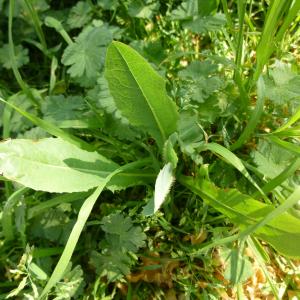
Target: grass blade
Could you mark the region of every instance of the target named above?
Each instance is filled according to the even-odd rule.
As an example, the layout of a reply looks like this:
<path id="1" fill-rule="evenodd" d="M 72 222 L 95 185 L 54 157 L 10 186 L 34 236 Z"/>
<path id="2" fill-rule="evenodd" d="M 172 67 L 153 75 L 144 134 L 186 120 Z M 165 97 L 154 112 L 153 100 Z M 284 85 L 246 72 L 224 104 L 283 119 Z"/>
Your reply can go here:
<path id="1" fill-rule="evenodd" d="M 277 176 L 271 180 L 262 187 L 262 191 L 266 194 L 267 194 L 272 191 L 277 187 L 281 185 L 284 181 L 294 174 L 300 167 L 300 158 L 297 158 L 285 169 Z M 251 196 L 256 197 L 258 196 L 258 193 L 256 193 Z"/>
<path id="2" fill-rule="evenodd" d="M 107 177 L 105 181 L 101 183 L 98 188 L 94 191 L 92 195 L 86 199 L 81 208 L 79 212 L 77 220 L 74 226 L 68 239 L 67 243 L 61 256 L 53 272 L 41 294 L 39 299 L 43 299 L 54 286 L 62 277 L 70 261 L 78 241 L 81 233 L 87 220 L 98 197 L 101 193 L 105 186 L 116 172 L 114 172 Z"/>
<path id="3" fill-rule="evenodd" d="M 300 147 L 296 145 L 289 142 L 284 141 L 275 136 L 269 136 L 268 138 L 273 142 L 285 149 L 286 149 L 292 152 L 298 154 L 296 155 L 300 155 Z"/>
<path id="4" fill-rule="evenodd" d="M 263 191 L 261 189 L 253 179 L 250 175 L 245 167 L 242 162 L 236 155 L 226 148 L 218 144 L 214 143 L 209 143 L 204 146 L 204 149 L 209 150 L 219 155 L 223 158 L 230 164 L 243 174 L 257 189 L 263 197 L 267 203 L 270 203 L 270 201 Z"/>
<path id="5" fill-rule="evenodd" d="M 10 0 L 9 3 L 9 9 L 8 30 L 8 35 L 9 53 L 9 57 L 11 61 L 11 64 L 13 72 L 17 82 L 21 88 L 28 97 L 30 101 L 31 101 L 33 105 L 39 107 L 39 103 L 38 102 L 32 93 L 30 89 L 27 84 L 23 80 L 16 63 L 16 57 L 14 47 L 12 32 L 13 18 L 14 13 L 15 1 L 14 0 Z"/>
<path id="6" fill-rule="evenodd" d="M 274 132 L 271 134 L 275 134 L 285 130 L 296 122 L 300 119 L 300 105 L 299 108 L 298 108 L 296 113 L 289 119 L 287 123 L 286 123 L 282 126 L 279 128 Z"/>
<path id="7" fill-rule="evenodd" d="M 6 101 L 2 98 L 0 96 L 0 101 L 6 104 L 14 109 L 19 113 L 29 120 L 35 125 L 40 127 L 50 134 L 54 136 L 59 137 L 68 142 L 84 150 L 91 151 L 95 151 L 94 147 L 82 140 L 62 130 L 54 125 L 31 114 L 19 108 L 13 104 Z"/>
<path id="8" fill-rule="evenodd" d="M 264 102 L 264 97 L 263 93 L 264 89 L 264 83 L 262 78 L 261 77 L 258 81 L 257 86 L 257 93 L 258 95 L 256 105 L 248 123 L 244 130 L 238 139 L 230 148 L 233 151 L 243 146 L 248 139 L 250 138 L 254 131 L 260 119 L 263 112 Z"/>
<path id="9" fill-rule="evenodd" d="M 86 192 L 80 192 L 78 193 L 73 193 L 60 195 L 53 198 L 47 201 L 42 202 L 35 206 L 28 209 L 27 214 L 27 219 L 29 220 L 33 218 L 47 210 L 62 203 L 68 203 L 82 199 L 86 197 L 90 193 Z"/>
<path id="10" fill-rule="evenodd" d="M 70 261 L 82 231 L 96 201 L 103 190 L 112 178 L 119 173 L 129 169 L 134 168 L 145 162 L 141 161 L 135 161 L 137 162 L 130 163 L 121 167 L 110 174 L 106 178 L 88 198 L 84 202 L 79 212 L 77 220 L 74 226 L 68 239 L 67 243 L 61 256 L 52 274 L 42 292 L 39 299 L 44 299 L 52 288 L 62 277 Z"/>

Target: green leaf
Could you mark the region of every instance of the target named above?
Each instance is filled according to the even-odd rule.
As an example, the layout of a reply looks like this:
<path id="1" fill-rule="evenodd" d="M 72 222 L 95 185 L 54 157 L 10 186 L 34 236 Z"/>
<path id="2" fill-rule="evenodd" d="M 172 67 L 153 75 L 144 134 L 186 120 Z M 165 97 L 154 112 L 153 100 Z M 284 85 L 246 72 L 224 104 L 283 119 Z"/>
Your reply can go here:
<path id="1" fill-rule="evenodd" d="M 108 249 L 101 254 L 96 251 L 92 251 L 90 260 L 90 264 L 96 268 L 96 271 L 99 276 L 106 276 L 110 282 L 119 280 L 125 275 L 130 274 L 130 268 L 133 263 L 133 260 L 127 254 L 123 252 L 118 249 Z"/>
<path id="2" fill-rule="evenodd" d="M 148 41 L 142 40 L 136 40 L 131 42 L 130 45 L 132 47 L 149 62 L 154 64 L 158 66 L 168 57 L 167 51 L 168 50 L 164 48 L 162 43 L 160 39 L 156 39 L 158 40 L 152 40 Z"/>
<path id="3" fill-rule="evenodd" d="M 200 15 L 201 16 L 206 16 L 212 13 L 217 9 L 219 1 L 217 0 L 209 0 L 211 1 L 203 0 L 189 0 L 187 1 L 183 1 L 181 5 L 179 6 L 174 10 L 172 12 L 171 16 L 173 20 L 185 20 L 191 18 L 191 17 Z"/>
<path id="4" fill-rule="evenodd" d="M 56 208 L 51 208 L 46 211 L 42 214 L 35 218 L 30 227 L 30 235 L 35 238 L 44 239 L 63 245 L 65 244 L 72 229 L 73 224 L 74 226 L 73 220 L 70 220 L 68 216 L 64 210 L 60 206 Z"/>
<path id="5" fill-rule="evenodd" d="M 48 138 L 37 141 L 25 140 L 20 139 L 16 140 L 9 140 L 0 144 L 0 171 L 4 177 L 22 184 L 33 189 L 59 193 L 66 192 L 73 192 L 86 191 L 99 185 L 108 175 L 119 167 L 116 163 L 112 162 L 96 152 L 88 152 L 80 149 L 69 143 L 57 138 Z M 131 174 L 125 173 L 116 177 L 111 182 L 109 186 L 112 189 L 117 189 L 140 183 L 146 179 L 154 180 L 154 175 L 142 170 L 136 170 Z"/>
<path id="6" fill-rule="evenodd" d="M 110 93 L 107 80 L 102 74 L 97 80 L 97 84 L 93 89 L 89 91 L 88 98 L 97 110 L 102 110 L 104 109 L 106 113 L 103 118 L 104 122 L 103 130 L 109 135 L 116 137 L 121 140 L 128 140 L 132 141 L 141 138 L 141 132 L 136 128 L 134 128 L 130 125 L 128 120 L 122 115 L 120 111 L 117 107 L 113 98 Z"/>
<path id="7" fill-rule="evenodd" d="M 15 58 L 16 67 L 19 68 L 28 63 L 29 62 L 28 49 L 24 48 L 23 47 L 22 45 L 18 45 L 14 47 L 15 54 Z M 0 65 L 4 65 L 2 66 L 7 69 L 11 69 L 12 67 L 12 65 L 9 53 L 10 49 L 8 44 L 4 44 L 0 50 Z"/>
<path id="8" fill-rule="evenodd" d="M 199 148 L 203 143 L 203 131 L 200 126 L 198 119 L 198 115 L 196 112 L 189 110 L 180 112 L 180 118 L 178 124 L 179 144 L 182 152 L 187 155 L 197 164 L 202 163 L 202 158 L 199 154 Z"/>
<path id="9" fill-rule="evenodd" d="M 130 0 L 128 7 L 128 12 L 131 17 L 142 18 L 152 18 L 153 15 L 158 12 L 160 5 L 158 1 L 146 0 Z"/>
<path id="10" fill-rule="evenodd" d="M 293 72 L 290 65 L 279 61 L 276 61 L 272 68 L 271 68 L 269 72 L 269 76 L 264 76 L 265 86 L 265 96 L 275 103 L 281 105 L 289 102 L 295 100 L 300 99 L 300 76 Z"/>
<path id="11" fill-rule="evenodd" d="M 73 253 L 78 242 L 80 235 L 91 212 L 99 196 L 105 187 L 108 183 L 117 173 L 122 170 L 118 169 L 111 173 L 101 182 L 97 188 L 84 202 L 80 209 L 77 220 L 72 230 L 66 245 L 62 254 L 54 270 L 42 292 L 39 299 L 43 299 L 62 277 L 67 269 Z"/>
<path id="12" fill-rule="evenodd" d="M 164 163 L 171 163 L 173 169 L 175 169 L 178 163 L 178 157 L 176 152 L 174 148 L 174 145 L 177 143 L 178 139 L 178 135 L 177 133 L 173 133 L 166 142 L 163 149 L 163 155 Z"/>
<path id="13" fill-rule="evenodd" d="M 121 112 L 129 121 L 132 125 L 137 126 L 142 128 L 153 136 L 161 148 L 169 136 L 176 131 L 176 127 L 178 115 L 175 103 L 168 97 L 165 87 L 165 82 L 150 66 L 137 52 L 126 45 L 119 42 L 113 42 L 107 50 L 106 67 L 105 75 L 108 81 L 111 94 L 114 98 L 117 107 Z"/>
<path id="14" fill-rule="evenodd" d="M 252 152 L 252 156 L 254 161 L 257 166 L 257 168 L 260 172 L 262 174 L 268 178 L 272 179 L 280 174 L 287 166 L 291 164 L 292 160 L 296 157 L 291 152 L 280 147 L 275 144 L 268 142 L 264 140 L 259 141 L 259 142 L 256 150 Z"/>
<path id="15" fill-rule="evenodd" d="M 107 276 L 109 281 L 115 281 L 130 273 L 130 268 L 134 262 L 133 256 L 128 253 L 136 253 L 140 247 L 145 246 L 146 235 L 139 226 L 134 226 L 130 217 L 124 217 L 122 213 L 117 212 L 104 217 L 101 221 L 101 227 L 103 231 L 105 231 L 106 246 L 101 253 L 93 251 L 91 256 L 90 263 L 96 267 L 97 273 L 101 276 Z"/>
<path id="16" fill-rule="evenodd" d="M 87 24 L 91 19 L 92 17 L 91 13 L 92 11 L 91 7 L 89 3 L 83 1 L 79 1 L 76 5 L 71 8 L 67 22 L 71 29 L 76 28 L 80 28 Z"/>
<path id="17" fill-rule="evenodd" d="M 183 22 L 183 27 L 190 30 L 194 33 L 201 34 L 205 34 L 209 32 L 219 31 L 219 30 L 223 29 L 226 23 L 226 20 L 224 15 L 220 13 L 217 14 L 213 16 L 196 17 L 194 20 Z"/>
<path id="18" fill-rule="evenodd" d="M 111 42 L 113 37 L 110 31 L 107 26 L 102 26 L 98 27 L 88 26 L 82 31 L 76 39 L 75 42 L 68 46 L 65 50 L 62 57 L 62 63 L 67 66 L 69 66 L 68 73 L 73 77 L 78 77 L 85 76 L 91 80 L 91 79 L 95 80 L 97 76 L 98 72 L 100 72 L 103 66 L 104 62 L 105 53 L 106 49 L 105 46 Z"/>
<path id="19" fill-rule="evenodd" d="M 62 277 L 66 270 L 71 259 L 73 253 L 77 244 L 81 233 L 92 210 L 99 196 L 107 185 L 111 180 L 116 175 L 127 170 L 134 169 L 141 164 L 141 161 L 137 161 L 125 165 L 108 174 L 99 184 L 97 188 L 84 202 L 80 209 L 78 215 L 77 220 L 72 230 L 66 245 L 62 254 L 52 274 L 42 292 L 39 299 L 43 299 Z"/>
<path id="20" fill-rule="evenodd" d="M 61 138 L 82 149 L 93 151 L 94 147 L 77 137 L 69 133 L 62 130 L 56 126 L 50 123 L 39 118 L 33 114 L 31 114 L 15 105 L 7 101 L 6 101 L 0 97 L 0 102 L 1 102 L 5 103 L 34 124 L 38 126 L 43 129 L 50 134 Z"/>
<path id="21" fill-rule="evenodd" d="M 134 226 L 130 217 L 125 217 L 120 213 L 116 213 L 105 217 L 101 220 L 101 226 L 102 230 L 106 232 L 106 240 L 110 245 L 112 249 L 124 249 L 127 251 L 137 252 L 139 248 L 144 246 L 145 244 L 144 240 L 146 239 L 146 235 L 142 231 L 142 229 L 138 226 Z"/>
<path id="22" fill-rule="evenodd" d="M 203 103 L 208 97 L 218 90 L 224 86 L 224 84 L 220 77 L 215 75 L 216 71 L 217 73 L 218 66 L 207 61 L 202 62 L 198 61 L 192 61 L 188 67 L 178 73 L 179 76 L 184 79 L 184 86 L 187 91 L 188 95 L 190 99 L 199 103 Z"/>
<path id="23" fill-rule="evenodd" d="M 238 225 L 243 230 L 248 233 L 253 234 L 259 238 L 269 243 L 280 253 L 289 257 L 299 258 L 300 236 L 300 220 L 286 211 L 297 202 L 300 196 L 300 191 L 299 187 L 283 204 L 276 208 L 271 205 L 267 205 L 239 192 L 237 189 L 229 189 L 223 190 L 218 188 L 211 183 L 205 180 L 197 181 L 188 177 L 180 178 L 181 182 L 197 195 L 201 196 L 206 203 L 212 206 L 217 210 L 228 217 L 232 222 Z"/>
<path id="24" fill-rule="evenodd" d="M 230 164 L 234 167 L 240 172 L 250 181 L 264 197 L 265 200 L 269 202 L 268 198 L 265 196 L 263 192 L 257 184 L 250 175 L 240 159 L 232 152 L 226 148 L 218 144 L 214 143 L 210 143 L 203 145 L 203 149 L 207 149 L 212 151 L 213 152 L 217 155 L 221 156 L 226 162 Z"/>
<path id="25" fill-rule="evenodd" d="M 48 121 L 54 124 L 60 128 L 98 128 L 102 125 L 95 115 L 91 112 L 83 98 L 80 96 L 71 96 L 65 97 L 62 95 L 57 95 L 55 96 L 48 96 L 42 104 L 41 110 L 42 110 L 44 116 L 44 120 Z"/>
<path id="26" fill-rule="evenodd" d="M 100 7 L 101 7 L 105 10 L 116 10 L 117 8 L 120 4 L 119 5 L 119 0 L 98 0 L 97 2 Z"/>
<path id="27" fill-rule="evenodd" d="M 55 300 L 73 299 L 73 297 L 78 300 L 79 296 L 82 296 L 83 288 L 85 284 L 84 279 L 84 274 L 82 268 L 78 265 L 71 270 L 67 269 L 64 276 L 62 281 L 58 284 L 55 287 L 54 293 L 56 294 Z M 71 262 L 68 267 L 71 269 Z"/>
<path id="28" fill-rule="evenodd" d="M 129 122 L 121 113 L 118 109 L 113 98 L 110 93 L 108 83 L 106 79 L 102 73 L 101 75 L 97 80 L 97 85 L 94 90 L 90 91 L 91 95 L 93 91 L 97 94 L 91 96 L 95 105 L 100 107 L 104 109 L 107 113 L 112 115 L 115 119 L 124 124 L 129 124 Z"/>

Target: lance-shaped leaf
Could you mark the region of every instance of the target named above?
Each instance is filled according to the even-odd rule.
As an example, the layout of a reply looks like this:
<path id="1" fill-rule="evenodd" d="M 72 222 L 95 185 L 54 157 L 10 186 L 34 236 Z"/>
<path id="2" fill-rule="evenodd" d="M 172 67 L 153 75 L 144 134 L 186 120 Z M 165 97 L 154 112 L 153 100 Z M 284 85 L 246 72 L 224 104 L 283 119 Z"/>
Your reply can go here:
<path id="1" fill-rule="evenodd" d="M 106 61 L 106 68 L 105 75 L 109 84 L 110 91 L 115 101 L 117 107 L 121 112 L 129 121 L 133 125 L 142 128 L 147 132 L 154 137 L 161 149 L 163 144 L 172 133 L 176 131 L 177 122 L 178 118 L 178 114 L 175 103 L 168 97 L 165 87 L 165 82 L 139 54 L 134 50 L 128 46 L 119 42 L 114 42 L 108 47 Z"/>
<path id="2" fill-rule="evenodd" d="M 119 168 L 119 165 L 108 159 L 96 152 L 89 152 L 81 149 L 59 138 L 48 138 L 37 141 L 19 139 L 15 140 L 10 140 L 0 143 L 0 173 L 5 177 L 32 189 L 58 193 L 67 192 L 77 192 L 86 191 L 97 186 L 112 172 Z M 142 170 L 133 170 L 116 175 L 108 186 L 111 190 L 125 188 L 129 186 L 153 181 L 156 176 L 148 171 Z"/>
<path id="3" fill-rule="evenodd" d="M 295 217 L 287 211 L 298 201 L 300 194 L 300 188 L 297 188 L 285 202 L 276 208 L 271 205 L 266 204 L 256 200 L 247 195 L 241 193 L 235 189 L 226 189 L 228 190 L 219 189 L 210 182 L 205 180 L 198 180 L 188 177 L 181 177 L 180 182 L 202 198 L 207 203 L 226 216 L 234 223 L 238 225 L 244 232 L 250 233 L 267 242 L 273 246 L 278 252 L 289 257 L 300 258 L 300 219 Z"/>
<path id="4" fill-rule="evenodd" d="M 173 168 L 171 163 L 167 163 L 160 171 L 156 180 L 155 186 L 154 201 L 154 213 L 157 211 L 165 200 L 170 191 L 172 185 L 175 179 L 173 173 Z"/>

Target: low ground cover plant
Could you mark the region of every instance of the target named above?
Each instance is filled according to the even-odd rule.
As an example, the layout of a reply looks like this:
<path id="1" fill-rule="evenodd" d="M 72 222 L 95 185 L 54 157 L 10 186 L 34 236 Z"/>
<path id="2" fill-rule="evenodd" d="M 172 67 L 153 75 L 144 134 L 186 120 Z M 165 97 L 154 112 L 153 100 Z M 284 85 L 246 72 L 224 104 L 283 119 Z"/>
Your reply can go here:
<path id="1" fill-rule="evenodd" d="M 0 35 L 0 88 L 2 140 L 0 144 L 1 200 L 0 225 L 0 299 L 252 299 L 256 298 L 295 299 L 299 296 L 300 255 L 299 110 L 300 89 L 299 62 L 299 15 L 300 1 L 193 1 L 136 1 L 51 1 L 41 0 L 7 1 L 0 1 L 1 26 L 4 30 Z"/>

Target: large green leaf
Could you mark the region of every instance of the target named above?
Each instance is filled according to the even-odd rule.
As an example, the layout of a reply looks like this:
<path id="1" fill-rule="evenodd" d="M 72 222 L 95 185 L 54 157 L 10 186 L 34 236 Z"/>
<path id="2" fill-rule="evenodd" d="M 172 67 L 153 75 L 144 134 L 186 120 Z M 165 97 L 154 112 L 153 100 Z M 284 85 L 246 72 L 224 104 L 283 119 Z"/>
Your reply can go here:
<path id="1" fill-rule="evenodd" d="M 168 97 L 165 87 L 165 82 L 137 52 L 128 46 L 119 42 L 114 42 L 108 47 L 106 61 L 106 68 L 105 75 L 109 84 L 110 91 L 115 101 L 117 107 L 121 112 L 129 121 L 133 125 L 142 128 L 154 137 L 161 148 L 164 143 L 171 134 L 176 131 L 178 115 L 175 103 Z"/>
<path id="2" fill-rule="evenodd" d="M 86 191 L 97 186 L 112 172 L 119 168 L 119 165 L 107 159 L 96 152 L 90 152 L 80 149 L 73 145 L 58 138 L 48 138 L 35 141 L 19 139 L 15 140 L 10 140 L 0 143 L 0 171 L 4 177 L 36 190 L 61 193 L 62 192 L 75 192 Z M 135 170 L 115 176 L 108 186 L 111 189 L 118 189 L 145 182 L 154 181 L 156 175 L 143 170 Z"/>
<path id="3" fill-rule="evenodd" d="M 293 216 L 286 211 L 288 204 L 292 204 L 295 200 L 299 199 L 300 189 L 296 190 L 282 205 L 277 208 L 272 206 L 258 201 L 247 195 L 241 193 L 235 189 L 228 189 L 224 190 L 218 188 L 211 183 L 205 180 L 197 181 L 188 177 L 180 178 L 181 182 L 197 195 L 201 196 L 204 201 L 228 217 L 231 221 L 239 226 L 243 230 L 247 231 L 252 226 L 260 223 L 263 226 L 257 227 L 253 234 L 259 238 L 269 243 L 279 252 L 287 256 L 298 258 L 300 257 L 300 219 Z"/>

